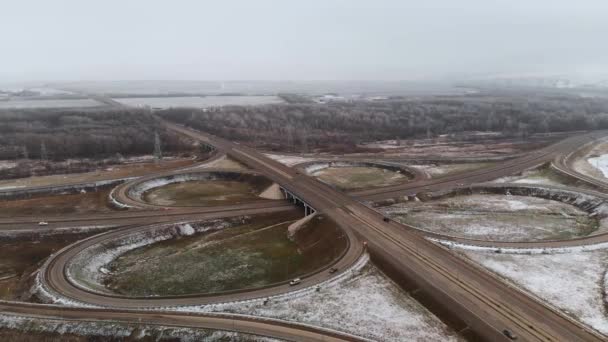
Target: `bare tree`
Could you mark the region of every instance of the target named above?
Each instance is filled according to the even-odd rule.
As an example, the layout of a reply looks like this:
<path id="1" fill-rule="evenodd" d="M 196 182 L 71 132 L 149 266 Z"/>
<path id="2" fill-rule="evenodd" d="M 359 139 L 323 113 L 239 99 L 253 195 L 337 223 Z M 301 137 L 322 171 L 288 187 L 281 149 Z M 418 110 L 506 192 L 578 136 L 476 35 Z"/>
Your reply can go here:
<path id="1" fill-rule="evenodd" d="M 293 132 L 293 128 L 291 125 L 287 125 L 286 129 L 286 133 L 287 145 L 289 150 L 293 150 L 294 146 Z"/>
<path id="2" fill-rule="evenodd" d="M 308 138 L 307 136 L 308 134 L 306 129 L 301 129 L 300 135 L 301 149 L 301 153 L 307 153 L 308 151 Z"/>

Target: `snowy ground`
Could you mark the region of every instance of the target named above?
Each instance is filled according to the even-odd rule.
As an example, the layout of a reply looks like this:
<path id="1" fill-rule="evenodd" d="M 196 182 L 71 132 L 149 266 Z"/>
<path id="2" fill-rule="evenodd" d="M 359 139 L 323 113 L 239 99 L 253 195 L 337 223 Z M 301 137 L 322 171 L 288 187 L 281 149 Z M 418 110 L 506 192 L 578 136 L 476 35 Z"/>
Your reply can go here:
<path id="1" fill-rule="evenodd" d="M 283 164 L 289 166 L 291 166 L 307 162 L 309 162 L 317 160 L 316 158 L 311 158 L 296 156 L 287 155 L 265 154 L 266 156 Z"/>
<path id="2" fill-rule="evenodd" d="M 420 139 L 402 140 L 398 142 L 395 140 L 389 140 L 367 143 L 360 145 L 364 147 L 378 149 L 382 149 L 388 153 L 412 156 L 428 156 L 459 157 L 491 157 L 508 155 L 516 153 L 525 148 L 524 142 L 509 141 L 508 139 L 501 140 L 469 141 L 455 141 L 447 136 L 442 136 L 435 139 Z M 488 136 L 493 134 L 489 134 L 470 132 L 470 135 Z"/>
<path id="3" fill-rule="evenodd" d="M 0 190 L 11 190 L 26 187 L 24 186 L 0 186 Z"/>
<path id="4" fill-rule="evenodd" d="M 131 98 L 114 98 L 114 100 L 127 106 L 138 107 L 149 106 L 155 108 L 188 107 L 189 108 L 204 108 L 226 106 L 242 106 L 275 104 L 285 102 L 277 96 L 216 96 L 210 95 L 205 97 L 197 96 L 175 97 L 147 97 L 139 98 L 135 97 Z"/>
<path id="5" fill-rule="evenodd" d="M 498 179 L 494 180 L 495 183 L 506 183 L 529 184 L 534 184 L 556 186 L 564 185 L 564 183 L 559 181 L 556 176 L 557 175 L 552 174 L 550 170 L 544 169 L 535 169 L 526 171 L 519 175 L 503 177 Z"/>
<path id="6" fill-rule="evenodd" d="M 6 169 L 10 169 L 16 167 L 17 165 L 17 163 L 15 162 L 3 160 L 0 160 L 0 170 Z"/>
<path id="7" fill-rule="evenodd" d="M 360 265 L 358 269 L 341 280 L 327 285 L 322 285 L 320 291 L 303 291 L 303 295 L 293 295 L 283 299 L 272 299 L 265 305 L 258 301 L 220 305 L 212 310 L 266 317 L 315 325 L 348 333 L 378 341 L 462 341 L 459 336 L 414 299 L 404 292 L 370 263 Z"/>
<path id="8" fill-rule="evenodd" d="M 467 251 L 462 254 L 512 282 L 556 307 L 573 317 L 603 333 L 608 335 L 608 320 L 605 295 L 606 287 L 606 270 L 608 266 L 608 248 L 597 250 L 555 254 L 540 254 L 526 255 Z"/>
<path id="9" fill-rule="evenodd" d="M 587 159 L 588 163 L 594 167 L 598 170 L 603 174 L 605 178 L 608 178 L 608 154 L 603 154 L 597 157 Z"/>
<path id="10" fill-rule="evenodd" d="M 73 108 L 90 107 L 103 106 L 103 104 L 94 100 L 90 99 L 53 99 L 37 100 L 17 99 L 6 101 L 0 101 L 0 109 L 6 109 L 11 108 L 18 109 L 41 108 Z"/>
<path id="11" fill-rule="evenodd" d="M 435 232 L 448 235 L 472 238 L 506 241 L 525 241 L 551 239 L 561 239 L 587 235 L 597 229 L 599 222 L 589 217 L 587 213 L 573 206 L 561 202 L 526 196 L 484 195 L 472 195 L 451 197 L 427 202 L 413 202 L 399 203 L 391 206 L 379 208 L 383 212 L 401 222 Z"/>
<path id="12" fill-rule="evenodd" d="M 608 139 L 604 139 L 590 147 L 585 147 L 588 151 L 583 155 L 573 160 L 573 168 L 577 171 L 588 176 L 600 179 L 604 179 L 608 178 Z"/>
<path id="13" fill-rule="evenodd" d="M 432 177 L 438 177 L 461 172 L 479 169 L 492 165 L 492 163 L 461 163 L 457 164 L 411 164 L 406 165 L 420 170 L 426 173 Z"/>

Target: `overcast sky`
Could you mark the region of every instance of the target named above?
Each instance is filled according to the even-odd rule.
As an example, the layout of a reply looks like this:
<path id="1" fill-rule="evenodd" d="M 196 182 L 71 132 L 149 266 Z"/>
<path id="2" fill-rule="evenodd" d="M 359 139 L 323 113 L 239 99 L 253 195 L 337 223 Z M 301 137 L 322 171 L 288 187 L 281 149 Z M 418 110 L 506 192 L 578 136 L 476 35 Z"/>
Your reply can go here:
<path id="1" fill-rule="evenodd" d="M 367 0 L 307 0 L 303 1 L 267 0 L 160 1 L 156 0 L 38 0 L 0 0 L 0 81 L 43 80 L 123 80 L 127 79 L 244 80 L 416 79 L 503 74 L 561 74 L 607 72 L 608 68 L 608 0 Z"/>

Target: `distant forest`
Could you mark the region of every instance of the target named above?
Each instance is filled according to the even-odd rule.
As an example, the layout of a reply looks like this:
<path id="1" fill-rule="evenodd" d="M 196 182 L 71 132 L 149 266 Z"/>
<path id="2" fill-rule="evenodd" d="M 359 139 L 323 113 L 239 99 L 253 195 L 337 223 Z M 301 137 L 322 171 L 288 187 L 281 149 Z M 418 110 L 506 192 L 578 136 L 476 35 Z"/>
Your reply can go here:
<path id="1" fill-rule="evenodd" d="M 5 110 L 0 113 L 0 159 L 36 159 L 63 160 L 69 158 L 86 158 L 111 157 L 117 154 L 126 155 L 153 154 L 155 132 L 159 133 L 163 151 L 170 152 L 188 151 L 192 149 L 191 143 L 171 132 L 166 131 L 159 123 L 156 117 L 143 110 L 118 110 L 94 112 L 90 111 L 38 109 L 39 110 Z"/>
<path id="2" fill-rule="evenodd" d="M 328 104 L 300 103 L 239 107 L 235 106 L 207 109 L 175 108 L 155 112 L 163 118 L 227 138 L 269 150 L 291 152 L 331 151 L 337 153 L 343 152 L 370 151 L 358 145 L 364 142 L 390 139 L 433 138 L 439 135 L 472 131 L 489 131 L 500 132 L 507 136 L 525 138 L 532 133 L 558 132 L 600 129 L 608 129 L 608 100 L 567 96 L 532 95 L 510 96 L 470 95 L 470 96 L 435 97 L 413 99 L 394 99 L 379 101 L 360 101 Z M 164 129 L 155 116 L 148 110 L 67 110 L 51 109 L 41 110 L 5 110 L 0 112 L 0 159 L 33 159 L 64 160 L 70 158 L 105 158 L 120 155 L 152 154 L 154 149 L 154 134 L 158 131 L 164 153 L 193 152 L 192 142 Z M 476 139 L 476 135 L 470 135 L 467 139 Z"/>
<path id="3" fill-rule="evenodd" d="M 608 129 L 608 100 L 585 98 L 563 95 L 509 96 L 470 95 L 468 96 L 434 97 L 415 99 L 394 99 L 376 102 L 364 101 L 323 104 L 287 104 L 250 107 L 227 107 L 204 110 L 177 108 L 160 111 L 159 115 L 167 119 L 217 135 L 271 150 L 301 152 L 330 150 L 336 152 L 353 152 L 361 149 L 356 145 L 362 142 L 387 139 L 430 138 L 438 135 L 470 131 L 491 131 L 503 133 L 507 136 L 524 138 L 533 133 L 561 132 L 583 130 Z"/>

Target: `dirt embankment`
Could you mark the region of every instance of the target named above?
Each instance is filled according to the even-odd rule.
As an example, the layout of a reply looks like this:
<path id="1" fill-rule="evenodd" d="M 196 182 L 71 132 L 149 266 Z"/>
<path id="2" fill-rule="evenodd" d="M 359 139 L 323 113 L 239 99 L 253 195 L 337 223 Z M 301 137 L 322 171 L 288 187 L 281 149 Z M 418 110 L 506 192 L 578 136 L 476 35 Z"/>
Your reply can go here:
<path id="1" fill-rule="evenodd" d="M 302 268 L 312 270 L 320 265 L 327 265 L 342 255 L 348 249 L 348 239 L 343 231 L 331 220 L 321 215 L 313 218 L 302 227 L 295 233 L 294 239 L 300 251 L 304 255 Z"/>

